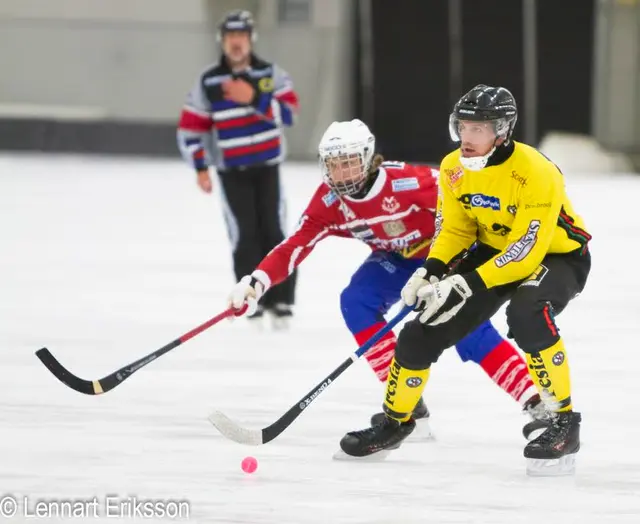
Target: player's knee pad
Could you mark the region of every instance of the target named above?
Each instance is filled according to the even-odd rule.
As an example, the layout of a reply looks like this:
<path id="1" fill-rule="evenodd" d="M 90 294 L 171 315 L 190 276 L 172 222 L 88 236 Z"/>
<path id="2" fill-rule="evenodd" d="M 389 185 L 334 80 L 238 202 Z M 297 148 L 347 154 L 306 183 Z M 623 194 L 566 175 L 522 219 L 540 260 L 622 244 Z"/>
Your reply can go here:
<path id="1" fill-rule="evenodd" d="M 479 363 L 498 345 L 503 341 L 502 337 L 491 323 L 490 321 L 486 321 L 472 332 L 460 340 L 456 345 L 456 349 L 461 359 L 465 362 L 470 360 L 474 362 Z"/>
<path id="2" fill-rule="evenodd" d="M 340 299 L 340 307 L 343 318 L 349 330 L 353 333 L 357 333 L 377 322 L 382 318 L 377 309 L 371 305 L 375 300 L 359 286 L 348 286 L 341 292 Z"/>
<path id="3" fill-rule="evenodd" d="M 437 361 L 446 347 L 438 342 L 437 329 L 426 329 L 419 321 L 415 320 L 405 324 L 399 335 L 395 353 L 396 361 L 404 368 L 415 370 L 420 370 L 428 368 Z"/>
<path id="4" fill-rule="evenodd" d="M 551 346 L 557 342 L 559 338 L 558 329 L 555 323 L 553 308 L 549 302 L 529 299 L 524 295 L 516 295 L 508 305 L 506 313 L 510 332 L 518 345 L 522 350 L 528 353 L 536 352 Z"/>

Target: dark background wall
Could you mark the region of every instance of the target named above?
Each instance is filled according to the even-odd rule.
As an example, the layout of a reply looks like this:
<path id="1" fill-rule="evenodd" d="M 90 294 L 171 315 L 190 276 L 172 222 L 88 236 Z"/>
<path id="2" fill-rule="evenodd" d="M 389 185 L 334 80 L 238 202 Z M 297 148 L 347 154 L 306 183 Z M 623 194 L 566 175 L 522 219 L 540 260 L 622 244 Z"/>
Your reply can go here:
<path id="1" fill-rule="evenodd" d="M 455 52 L 450 23 L 454 13 L 448 0 L 415 1 L 409 0 L 371 0 L 371 19 L 373 67 L 373 91 L 362 83 L 361 74 L 356 75 L 358 114 L 371 125 L 378 138 L 379 149 L 389 158 L 417 161 L 436 162 L 455 145 L 449 139 L 448 118 L 453 102 L 467 90 L 479 83 L 507 86 L 519 102 L 520 115 L 515 137 L 521 140 L 526 117 L 523 48 L 523 0 L 462 0 L 460 16 L 461 42 L 461 71 L 455 67 Z M 537 0 L 537 99 L 535 110 L 537 121 L 537 141 L 549 131 L 567 131 L 589 134 L 591 130 L 595 0 Z M 373 98 L 372 106 L 363 103 L 367 96 Z"/>

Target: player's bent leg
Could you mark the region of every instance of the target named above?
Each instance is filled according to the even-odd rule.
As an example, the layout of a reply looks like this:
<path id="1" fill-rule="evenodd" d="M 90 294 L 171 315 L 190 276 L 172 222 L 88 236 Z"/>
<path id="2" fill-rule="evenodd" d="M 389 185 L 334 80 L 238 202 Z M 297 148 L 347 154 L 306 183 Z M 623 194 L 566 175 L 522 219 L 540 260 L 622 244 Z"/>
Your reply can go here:
<path id="1" fill-rule="evenodd" d="M 392 305 L 399 300 L 402 287 L 421 261 L 407 261 L 389 253 L 376 251 L 369 255 L 353 275 L 348 285 L 342 292 L 340 298 L 340 306 L 344 321 L 356 340 L 358 347 L 362 345 L 387 324 L 384 316 Z M 364 355 L 371 368 L 381 382 L 386 382 L 397 339 L 393 332 L 389 332 Z"/>
<path id="2" fill-rule="evenodd" d="M 360 457 L 375 454 L 382 450 L 396 449 L 415 429 L 415 421 L 411 415 L 411 411 L 421 396 L 428 380 L 431 366 L 438 360 L 444 349 L 454 345 L 483 322 L 491 318 L 504 302 L 508 299 L 508 295 L 495 292 L 487 292 L 470 299 L 454 317 L 447 322 L 433 326 L 421 324 L 418 318 L 405 323 L 400 333 L 396 350 L 387 382 L 387 386 L 383 407 L 386 417 L 383 423 L 364 430 L 350 432 L 345 435 L 340 443 L 341 448 L 347 455 Z"/>
<path id="3" fill-rule="evenodd" d="M 560 265 L 553 276 L 550 269 L 545 286 L 520 287 L 512 299 L 507 310 L 507 320 L 514 339 L 526 354 L 529 371 L 544 403 L 553 414 L 550 426 L 537 438 L 533 440 L 525 447 L 524 456 L 529 459 L 528 472 L 533 475 L 573 474 L 575 455 L 580 449 L 580 430 L 581 414 L 573 411 L 571 395 L 571 385 L 569 364 L 564 345 L 555 322 L 554 303 L 558 309 L 562 310 L 574 294 L 571 275 Z"/>
<path id="4" fill-rule="evenodd" d="M 360 347 L 378 331 L 388 324 L 380 312 L 382 305 L 376 303 L 380 301 L 373 291 L 358 285 L 350 285 L 342 291 L 340 298 L 341 311 L 346 324 Z M 380 382 L 386 382 L 388 371 L 393 355 L 396 343 L 396 337 L 393 331 L 389 331 L 370 349 L 365 353 L 364 357 Z"/>
<path id="5" fill-rule="evenodd" d="M 434 327 L 424 326 L 416 319 L 405 324 L 399 336 L 398 343 L 387 381 L 383 410 L 386 416 L 381 423 L 364 430 L 347 433 L 340 442 L 341 449 L 348 455 L 356 457 L 368 456 L 382 451 L 397 449 L 401 444 L 415 429 L 416 422 L 412 415 L 412 410 L 421 397 L 429 377 L 431 365 L 437 361 L 444 349 L 451 345 L 452 332 L 450 323 Z"/>
<path id="6" fill-rule="evenodd" d="M 354 274 L 348 286 L 342 291 L 340 299 L 342 316 L 359 346 L 367 342 L 372 336 L 386 325 L 384 315 L 392 305 L 399 300 L 402 287 L 420 261 L 409 261 L 395 257 L 391 254 L 374 252 L 365 261 Z M 386 383 L 397 341 L 394 332 L 390 331 L 379 340 L 364 356 L 371 368 L 380 382 Z M 418 422 L 416 430 L 412 436 L 412 441 L 421 442 L 434 438 L 429 423 L 430 413 L 424 401 L 420 397 L 412 412 L 413 417 Z M 375 425 L 384 420 L 385 415 L 382 411 L 371 416 L 371 426 Z"/>

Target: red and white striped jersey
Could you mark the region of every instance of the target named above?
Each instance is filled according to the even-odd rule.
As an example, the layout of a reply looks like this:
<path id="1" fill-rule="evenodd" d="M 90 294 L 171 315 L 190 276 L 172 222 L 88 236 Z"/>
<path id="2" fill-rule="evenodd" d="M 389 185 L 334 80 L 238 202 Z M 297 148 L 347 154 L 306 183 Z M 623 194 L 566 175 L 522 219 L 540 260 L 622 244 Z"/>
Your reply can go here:
<path id="1" fill-rule="evenodd" d="M 370 246 L 372 250 L 396 251 L 406 258 L 425 258 L 435 231 L 435 218 L 438 192 L 437 185 L 438 170 L 427 166 L 417 166 L 399 162 L 384 162 L 380 168 L 377 178 L 366 195 L 358 199 L 346 196 L 340 197 L 323 183 L 316 191 L 303 214 L 294 233 L 273 249 L 256 268 L 261 280 L 269 280 L 268 285 L 274 285 L 284 280 L 308 256 L 319 241 L 330 236 L 358 239 Z"/>

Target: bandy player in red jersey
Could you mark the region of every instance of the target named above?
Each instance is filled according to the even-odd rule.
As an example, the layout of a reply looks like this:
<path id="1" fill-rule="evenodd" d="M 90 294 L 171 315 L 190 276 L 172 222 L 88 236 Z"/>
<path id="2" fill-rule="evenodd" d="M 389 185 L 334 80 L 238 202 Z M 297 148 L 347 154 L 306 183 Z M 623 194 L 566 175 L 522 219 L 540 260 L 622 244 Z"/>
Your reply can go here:
<path id="1" fill-rule="evenodd" d="M 312 251 L 319 241 L 331 236 L 357 239 L 371 246 L 372 252 L 356 270 L 350 282 L 340 295 L 341 309 L 345 323 L 360 346 L 386 324 L 384 315 L 400 300 L 403 286 L 423 263 L 436 230 L 437 184 L 438 171 L 429 167 L 411 165 L 401 162 L 385 162 L 381 156 L 375 154 L 375 138 L 363 121 L 354 120 L 330 124 L 319 144 L 319 159 L 324 181 L 316 191 L 301 218 L 295 232 L 270 252 L 252 273 L 241 279 L 231 292 L 230 303 L 237 310 L 248 304 L 247 315 L 251 313 L 266 290 L 283 281 Z M 501 337 L 488 320 L 474 332 L 461 340 L 456 347 L 462 361 L 475 361 L 498 386 L 518 402 L 535 421 L 528 425 L 532 431 L 545 425 L 546 413 L 529 375 L 524 359 L 510 343 Z M 395 334 L 391 331 L 364 355 L 380 382 L 386 382 L 396 343 Z M 428 423 L 429 411 L 421 397 L 412 415 L 420 423 L 422 435 L 429 434 Z M 378 413 L 371 418 L 374 425 L 384 414 Z"/>

